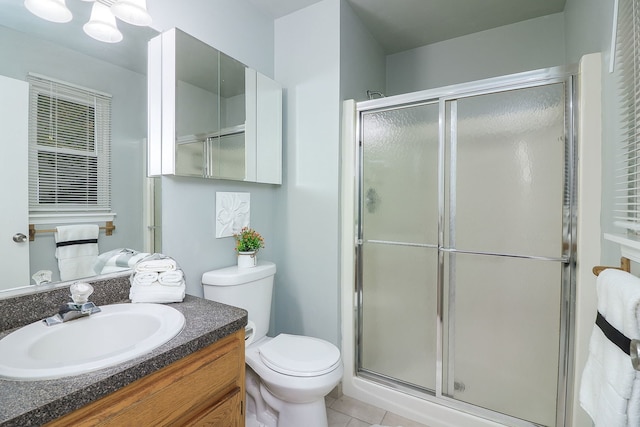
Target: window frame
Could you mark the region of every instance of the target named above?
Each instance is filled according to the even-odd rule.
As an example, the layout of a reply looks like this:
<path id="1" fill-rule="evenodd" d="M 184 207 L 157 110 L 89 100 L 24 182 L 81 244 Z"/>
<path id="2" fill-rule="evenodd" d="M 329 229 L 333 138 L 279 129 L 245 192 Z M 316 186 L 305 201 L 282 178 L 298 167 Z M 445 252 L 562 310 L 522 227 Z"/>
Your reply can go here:
<path id="1" fill-rule="evenodd" d="M 30 73 L 27 78 L 30 86 L 29 95 L 29 209 L 30 223 L 36 224 L 87 221 L 112 221 L 115 215 L 111 208 L 111 95 L 57 80 L 44 76 Z M 44 123 L 56 133 L 48 138 L 58 138 L 58 125 L 65 127 L 63 131 L 69 130 L 70 139 L 58 145 L 56 140 L 51 144 L 39 144 L 39 131 Z M 64 122 L 64 115 L 58 117 L 59 112 L 76 113 L 81 110 L 91 114 L 84 125 L 93 130 L 82 137 L 80 130 L 81 126 L 70 121 Z M 45 176 L 45 167 L 38 161 L 42 153 L 53 153 L 50 174 Z M 42 188 L 53 189 L 53 202 L 42 202 Z M 48 110 L 43 108 L 39 101 L 43 95 L 64 103 L 51 102 Z M 81 134 L 80 140 L 72 139 Z M 68 108 L 59 110 L 60 105 Z M 43 120 L 42 112 L 48 117 Z"/>
<path id="2" fill-rule="evenodd" d="M 616 59 L 618 63 L 620 103 L 621 137 L 615 162 L 615 189 L 614 226 L 626 230 L 627 235 L 634 238 L 640 237 L 640 92 L 640 39 L 640 0 L 619 0 L 616 15 Z"/>

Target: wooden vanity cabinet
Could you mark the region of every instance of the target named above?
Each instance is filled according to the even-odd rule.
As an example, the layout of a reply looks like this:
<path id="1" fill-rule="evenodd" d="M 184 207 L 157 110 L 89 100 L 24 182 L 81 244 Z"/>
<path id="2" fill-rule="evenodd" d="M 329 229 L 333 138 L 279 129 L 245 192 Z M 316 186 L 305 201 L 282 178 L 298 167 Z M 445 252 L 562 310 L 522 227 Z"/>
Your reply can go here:
<path id="1" fill-rule="evenodd" d="M 75 426 L 195 426 L 244 427 L 245 383 L 244 330 L 239 331 L 156 372 L 140 379 L 117 391 L 47 424 L 52 427 Z"/>

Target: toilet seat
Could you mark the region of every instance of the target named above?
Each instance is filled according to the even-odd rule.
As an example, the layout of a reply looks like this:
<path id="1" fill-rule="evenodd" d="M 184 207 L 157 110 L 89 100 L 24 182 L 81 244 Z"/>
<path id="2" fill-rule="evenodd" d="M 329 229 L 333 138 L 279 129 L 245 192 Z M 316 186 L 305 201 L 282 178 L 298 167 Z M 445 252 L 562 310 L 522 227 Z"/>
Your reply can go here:
<path id="1" fill-rule="evenodd" d="M 334 370 L 341 364 L 340 353 L 337 347 L 326 341 L 317 338 L 285 334 L 281 334 L 260 346 L 259 352 L 262 362 L 272 370 L 289 376 L 306 377 L 323 375 Z"/>

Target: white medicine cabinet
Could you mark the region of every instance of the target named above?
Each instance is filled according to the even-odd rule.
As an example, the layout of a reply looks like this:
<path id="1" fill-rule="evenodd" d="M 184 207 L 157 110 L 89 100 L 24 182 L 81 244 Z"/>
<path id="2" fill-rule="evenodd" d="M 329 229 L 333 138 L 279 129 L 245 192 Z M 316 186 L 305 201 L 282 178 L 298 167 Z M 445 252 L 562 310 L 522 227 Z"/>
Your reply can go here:
<path id="1" fill-rule="evenodd" d="M 150 176 L 173 175 L 235 180 L 274 184 L 281 184 L 282 168 L 282 88 L 278 83 L 175 27 L 150 40 L 148 55 L 148 107 L 149 111 L 148 172 Z"/>

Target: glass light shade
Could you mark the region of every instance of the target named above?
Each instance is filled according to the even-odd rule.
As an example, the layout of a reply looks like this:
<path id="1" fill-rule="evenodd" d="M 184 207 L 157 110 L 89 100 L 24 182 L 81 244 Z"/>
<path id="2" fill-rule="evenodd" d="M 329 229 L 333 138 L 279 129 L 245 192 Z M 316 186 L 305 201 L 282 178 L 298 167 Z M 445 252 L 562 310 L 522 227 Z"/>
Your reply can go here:
<path id="1" fill-rule="evenodd" d="M 112 43 L 116 43 L 122 40 L 123 36 L 117 27 L 115 17 L 110 11 L 109 7 L 99 2 L 95 2 L 92 7 L 90 21 L 86 23 L 83 27 L 84 32 L 91 37 L 102 42 Z"/>
<path id="2" fill-rule="evenodd" d="M 152 19 L 146 9 L 146 0 L 117 0 L 111 7 L 111 11 L 115 16 L 123 21 L 133 25 L 142 26 L 150 26 Z"/>
<path id="3" fill-rule="evenodd" d="M 66 5 L 65 0 L 25 0 L 24 3 L 25 7 L 33 14 L 41 18 L 52 22 L 61 23 L 69 22 L 72 18 L 72 14 Z"/>

